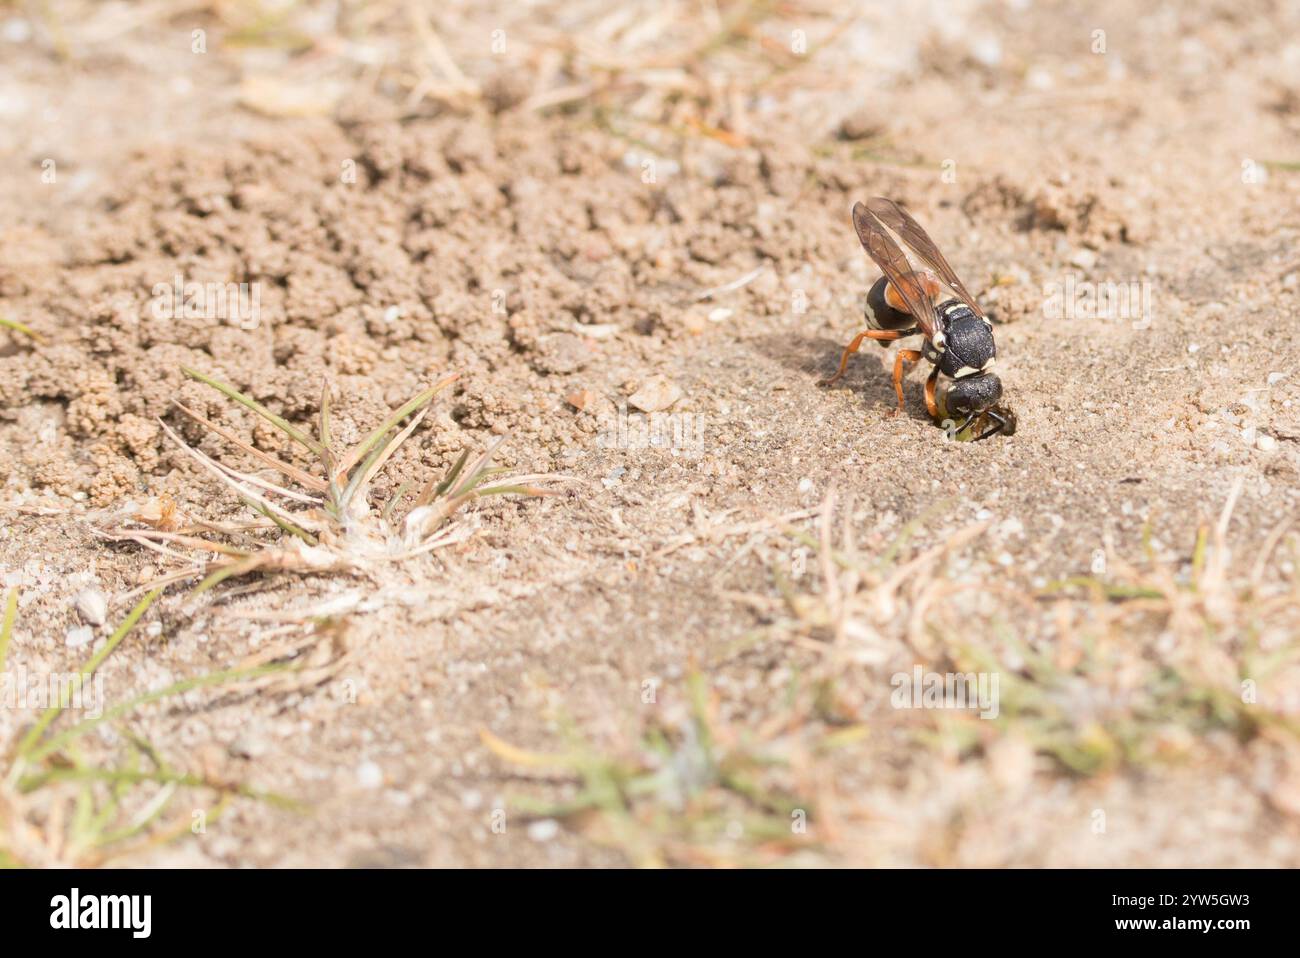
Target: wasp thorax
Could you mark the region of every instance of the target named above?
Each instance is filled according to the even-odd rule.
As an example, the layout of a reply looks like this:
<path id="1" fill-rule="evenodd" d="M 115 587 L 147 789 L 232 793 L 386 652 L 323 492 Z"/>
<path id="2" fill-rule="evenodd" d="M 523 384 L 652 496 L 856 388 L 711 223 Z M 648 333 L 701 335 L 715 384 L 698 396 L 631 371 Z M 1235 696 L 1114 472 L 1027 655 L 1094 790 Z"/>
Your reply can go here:
<path id="1" fill-rule="evenodd" d="M 939 365 L 943 373 L 956 379 L 963 378 L 987 371 L 993 364 L 996 352 L 993 336 L 988 324 L 966 306 L 959 310 L 951 310 L 945 324 L 943 347 Z"/>

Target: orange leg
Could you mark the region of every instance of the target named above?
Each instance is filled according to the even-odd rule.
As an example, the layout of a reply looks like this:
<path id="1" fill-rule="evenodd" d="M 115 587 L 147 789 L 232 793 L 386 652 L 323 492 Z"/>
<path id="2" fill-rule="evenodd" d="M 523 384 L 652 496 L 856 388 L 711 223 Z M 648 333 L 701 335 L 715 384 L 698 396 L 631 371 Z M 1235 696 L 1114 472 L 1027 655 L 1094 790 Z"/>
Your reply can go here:
<path id="1" fill-rule="evenodd" d="M 898 401 L 898 405 L 894 413 L 900 412 L 904 407 L 904 398 L 902 382 L 908 367 L 921 359 L 923 355 L 920 350 L 905 349 L 898 352 L 894 367 L 893 381 Z"/>
<path id="2" fill-rule="evenodd" d="M 924 395 L 927 409 L 932 419 L 936 421 L 939 419 L 939 412 L 935 396 L 937 378 L 939 374 L 939 366 L 936 364 L 926 382 Z"/>
<path id="3" fill-rule="evenodd" d="M 858 350 L 863 340 L 868 338 L 880 342 L 887 342 L 896 340 L 913 334 L 915 330 L 865 330 L 853 339 L 844 350 L 837 373 L 829 379 L 823 382 L 823 386 L 831 385 L 844 375 L 850 356 Z"/>

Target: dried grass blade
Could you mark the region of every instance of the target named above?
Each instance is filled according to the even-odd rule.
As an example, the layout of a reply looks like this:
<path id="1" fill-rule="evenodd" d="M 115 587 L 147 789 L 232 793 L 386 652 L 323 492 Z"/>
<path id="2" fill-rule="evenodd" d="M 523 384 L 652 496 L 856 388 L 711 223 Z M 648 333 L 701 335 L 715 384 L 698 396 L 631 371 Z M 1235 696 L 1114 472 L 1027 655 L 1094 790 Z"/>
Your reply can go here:
<path id="1" fill-rule="evenodd" d="M 224 468 L 205 454 L 186 443 L 179 435 L 160 419 L 160 423 L 165 432 L 185 451 L 225 483 L 235 489 L 240 498 L 250 499 L 258 503 L 271 513 L 274 513 L 289 523 L 293 523 L 293 516 L 227 474 Z M 274 521 L 274 516 L 267 515 Z"/>
<path id="2" fill-rule="evenodd" d="M 182 412 L 201 425 L 219 435 L 240 449 L 294 480 L 306 488 L 322 493 L 328 488 L 325 481 L 256 448 L 240 439 L 231 431 L 209 420 L 185 406 L 177 400 L 173 400 L 173 404 Z"/>
<path id="3" fill-rule="evenodd" d="M 428 412 L 427 407 L 419 412 L 412 420 L 394 439 L 383 446 L 383 451 L 364 472 L 361 481 L 361 487 L 367 486 L 396 450 L 403 443 L 425 418 Z"/>

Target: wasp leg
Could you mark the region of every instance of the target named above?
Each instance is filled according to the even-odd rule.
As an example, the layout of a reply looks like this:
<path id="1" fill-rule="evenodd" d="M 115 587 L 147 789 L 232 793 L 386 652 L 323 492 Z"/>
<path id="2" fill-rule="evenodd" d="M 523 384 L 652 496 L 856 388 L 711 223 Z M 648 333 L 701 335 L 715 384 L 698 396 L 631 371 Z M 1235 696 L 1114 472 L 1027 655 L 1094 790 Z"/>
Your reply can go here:
<path id="1" fill-rule="evenodd" d="M 1003 431 L 1007 424 L 1007 420 L 997 413 L 990 410 L 987 414 L 988 417 L 996 421 L 997 425 L 985 431 L 973 441 L 978 442 L 992 437 Z"/>
<path id="2" fill-rule="evenodd" d="M 927 379 L 925 386 L 924 396 L 927 410 L 932 419 L 937 422 L 939 418 L 939 411 L 935 396 L 937 379 L 940 371 L 940 366 L 936 365 Z"/>
<path id="3" fill-rule="evenodd" d="M 898 414 L 904 407 L 904 398 L 902 384 L 903 377 L 906 373 L 907 367 L 919 361 L 924 356 L 920 350 L 899 350 L 894 367 L 893 382 L 899 404 L 893 414 Z"/>
<path id="4" fill-rule="evenodd" d="M 879 342 L 889 342 L 915 334 L 916 328 L 907 330 L 865 330 L 853 339 L 844 350 L 837 373 L 829 379 L 824 381 L 821 385 L 830 386 L 844 375 L 850 356 L 858 350 L 863 340 L 868 338 Z"/>

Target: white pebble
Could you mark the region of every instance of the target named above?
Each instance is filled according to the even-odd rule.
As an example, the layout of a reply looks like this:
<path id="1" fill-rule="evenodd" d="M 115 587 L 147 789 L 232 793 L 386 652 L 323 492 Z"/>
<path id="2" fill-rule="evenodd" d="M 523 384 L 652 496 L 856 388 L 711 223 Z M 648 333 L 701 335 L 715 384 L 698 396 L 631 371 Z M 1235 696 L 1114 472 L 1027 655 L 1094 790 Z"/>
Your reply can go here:
<path id="1" fill-rule="evenodd" d="M 1097 255 L 1094 251 L 1086 249 L 1080 249 L 1073 254 L 1070 263 L 1085 271 L 1091 270 L 1096 265 L 1097 259 Z"/>
<path id="2" fill-rule="evenodd" d="M 1277 447 L 1277 441 L 1273 436 L 1266 434 L 1259 434 L 1255 441 L 1255 445 L 1259 450 L 1267 452 L 1274 451 Z"/>
<path id="3" fill-rule="evenodd" d="M 996 530 L 998 534 L 1004 537 L 1013 536 L 1022 536 L 1024 533 L 1024 527 L 1022 522 L 1016 517 L 1011 517 L 1002 521 L 998 526 Z"/>
<path id="4" fill-rule="evenodd" d="M 382 771 L 376 763 L 369 761 L 360 763 L 356 771 L 358 783 L 362 788 L 373 789 L 379 788 L 383 783 L 384 776 Z"/>
<path id="5" fill-rule="evenodd" d="M 93 641 L 94 635 L 93 629 L 87 625 L 69 628 L 66 634 L 65 643 L 69 648 L 76 648 L 87 645 Z"/>
<path id="6" fill-rule="evenodd" d="M 654 412 L 666 409 L 681 399 L 684 394 L 680 386 L 662 375 L 655 375 L 646 380 L 634 394 L 627 399 L 628 405 L 645 412 Z"/>
<path id="7" fill-rule="evenodd" d="M 15 17 L 5 21 L 3 28 L 3 35 L 6 40 L 12 43 L 25 43 L 31 36 L 32 32 L 31 27 L 27 20 Z"/>
<path id="8" fill-rule="evenodd" d="M 74 603 L 83 621 L 93 626 L 102 626 L 107 618 L 108 607 L 106 598 L 99 591 L 92 589 L 87 589 L 78 594 L 75 598 Z"/>
<path id="9" fill-rule="evenodd" d="M 542 819 L 529 824 L 527 831 L 529 838 L 536 842 L 546 842 L 552 840 L 559 832 L 559 823 L 553 819 Z"/>
<path id="10" fill-rule="evenodd" d="M 996 35 L 989 34 L 974 38 L 971 42 L 970 49 L 972 56 L 979 62 L 987 67 L 993 67 L 999 65 L 1003 59 L 1003 53 L 1001 41 Z"/>

